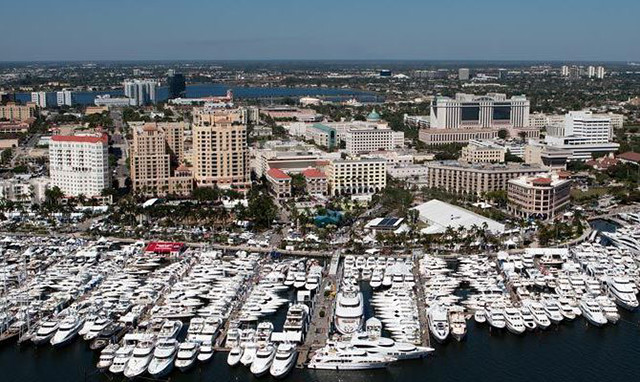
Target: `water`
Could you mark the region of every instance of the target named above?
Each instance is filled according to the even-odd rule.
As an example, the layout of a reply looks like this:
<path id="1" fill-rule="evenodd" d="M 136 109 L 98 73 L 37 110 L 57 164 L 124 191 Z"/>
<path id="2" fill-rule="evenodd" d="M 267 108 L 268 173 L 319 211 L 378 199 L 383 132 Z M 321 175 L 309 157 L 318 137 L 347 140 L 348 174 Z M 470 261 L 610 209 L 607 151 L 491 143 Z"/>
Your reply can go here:
<path id="1" fill-rule="evenodd" d="M 435 355 L 423 360 L 407 361 L 398 363 L 385 370 L 353 372 L 294 370 L 286 380 L 291 381 L 320 381 L 335 380 L 348 382 L 419 381 L 487 381 L 492 380 L 517 381 L 611 381 L 634 380 L 640 371 L 640 346 L 638 342 L 640 314 L 621 311 L 622 319 L 615 325 L 598 328 L 587 325 L 584 320 L 578 319 L 547 331 L 528 333 L 520 337 L 504 332 L 491 334 L 486 326 L 470 321 L 467 339 L 461 343 L 453 341 L 443 345 L 435 345 Z M 96 373 L 94 367 L 99 354 L 91 352 L 85 342 L 78 340 L 71 345 L 57 350 L 49 346 L 38 348 L 27 346 L 20 348 L 12 344 L 0 347 L 0 381 L 7 382 L 121 381 L 124 377 L 115 377 Z M 216 353 L 211 362 L 199 365 L 186 374 L 175 370 L 170 376 L 171 381 L 257 381 L 246 367 L 229 368 L 226 363 L 226 353 Z M 272 377 L 263 377 L 260 381 L 272 381 Z"/>
<path id="2" fill-rule="evenodd" d="M 208 83 L 209 84 L 197 84 L 187 85 L 186 90 L 186 97 L 191 98 L 197 98 L 211 96 L 221 96 L 226 94 L 227 90 L 231 89 L 234 93 L 234 97 L 242 99 L 278 97 L 290 97 L 319 96 L 331 101 L 337 101 L 349 99 L 354 97 L 360 101 L 365 102 L 377 102 L 385 99 L 370 92 L 349 89 L 327 88 L 307 88 L 299 87 L 295 88 L 275 87 L 230 87 L 225 85 Z M 98 95 L 108 94 L 114 97 L 123 96 L 123 90 L 113 90 L 111 91 L 85 92 L 74 92 L 72 97 L 74 104 L 83 105 L 93 105 L 95 97 Z M 159 87 L 157 91 L 157 97 L 160 102 L 168 100 L 168 87 Z M 30 93 L 16 93 L 16 100 L 23 102 L 29 102 L 31 99 Z M 56 105 L 56 96 L 55 92 L 47 92 L 47 101 L 48 105 Z"/>
<path id="3" fill-rule="evenodd" d="M 590 226 L 594 229 L 596 229 L 600 231 L 609 232 L 614 232 L 617 230 L 618 226 L 617 224 L 611 221 L 603 219 L 595 219 L 590 222 Z"/>

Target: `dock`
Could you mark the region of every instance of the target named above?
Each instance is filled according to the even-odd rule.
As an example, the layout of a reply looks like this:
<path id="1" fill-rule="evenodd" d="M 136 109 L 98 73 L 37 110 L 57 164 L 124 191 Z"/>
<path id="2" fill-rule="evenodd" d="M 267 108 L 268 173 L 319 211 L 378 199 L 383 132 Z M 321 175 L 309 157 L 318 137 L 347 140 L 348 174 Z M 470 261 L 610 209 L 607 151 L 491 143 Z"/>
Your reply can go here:
<path id="1" fill-rule="evenodd" d="M 421 341 L 422 346 L 430 347 L 430 339 L 428 321 L 428 317 L 426 313 L 426 303 L 423 286 L 424 282 L 419 267 L 418 257 L 414 255 L 413 267 L 412 272 L 413 270 L 414 279 L 416 282 L 415 288 L 416 290 L 420 327 Z"/>
<path id="2" fill-rule="evenodd" d="M 340 251 L 336 251 L 332 257 L 329 271 L 323 279 L 321 286 L 316 294 L 312 316 L 304 344 L 299 349 L 296 367 L 301 368 L 307 363 L 311 355 L 318 349 L 324 346 L 331 330 L 331 322 L 333 315 L 335 293 L 339 272 L 340 256 Z"/>

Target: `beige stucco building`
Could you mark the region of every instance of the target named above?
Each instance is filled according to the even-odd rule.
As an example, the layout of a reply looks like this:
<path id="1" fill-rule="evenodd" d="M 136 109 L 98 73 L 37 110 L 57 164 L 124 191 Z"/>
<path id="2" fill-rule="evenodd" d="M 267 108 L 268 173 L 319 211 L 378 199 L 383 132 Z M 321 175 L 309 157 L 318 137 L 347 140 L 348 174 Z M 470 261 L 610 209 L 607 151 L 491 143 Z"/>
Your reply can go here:
<path id="1" fill-rule="evenodd" d="M 563 178 L 553 172 L 546 174 L 540 174 L 533 176 L 525 176 L 510 180 L 508 183 L 508 211 L 521 218 L 536 218 L 545 220 L 554 218 L 558 212 L 569 204 L 570 199 L 571 181 Z"/>
<path id="2" fill-rule="evenodd" d="M 355 160 L 332 160 L 327 168 L 327 176 L 330 195 L 373 194 L 380 191 L 386 187 L 386 166 L 387 162 L 383 159 L 357 159 Z"/>

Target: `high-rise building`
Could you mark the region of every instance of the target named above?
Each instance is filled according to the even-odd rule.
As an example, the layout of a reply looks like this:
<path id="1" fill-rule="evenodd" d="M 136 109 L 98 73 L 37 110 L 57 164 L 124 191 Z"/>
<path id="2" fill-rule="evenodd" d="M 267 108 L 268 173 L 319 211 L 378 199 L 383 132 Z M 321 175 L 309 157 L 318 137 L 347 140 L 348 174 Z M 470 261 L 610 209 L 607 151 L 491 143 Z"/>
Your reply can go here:
<path id="1" fill-rule="evenodd" d="M 103 190 L 110 186 L 110 177 L 108 157 L 108 138 L 106 134 L 66 135 L 53 135 L 49 147 L 50 174 L 53 187 L 57 186 L 67 196 L 76 196 L 83 195 L 89 197 L 100 196 Z"/>
<path id="2" fill-rule="evenodd" d="M 593 66 L 588 66 L 587 71 L 587 75 L 589 78 L 593 78 L 596 74 L 596 68 Z"/>
<path id="3" fill-rule="evenodd" d="M 62 105 L 71 106 L 72 104 L 72 92 L 68 90 L 57 91 L 56 94 L 57 106 L 64 106 Z"/>
<path id="4" fill-rule="evenodd" d="M 570 73 L 569 70 L 569 66 L 565 65 L 564 64 L 561 68 L 561 75 L 565 77 L 568 77 Z"/>
<path id="5" fill-rule="evenodd" d="M 572 156 L 568 159 L 577 160 L 581 160 L 590 159 L 594 153 L 609 153 L 615 151 L 619 148 L 619 144 L 611 142 L 613 131 L 611 118 L 605 114 L 594 114 L 589 111 L 572 111 L 567 113 L 563 124 L 548 126 L 545 141 L 548 145 L 572 151 Z"/>
<path id="6" fill-rule="evenodd" d="M 25 105 L 19 105 L 13 102 L 10 102 L 4 105 L 0 105 L 0 119 L 5 119 L 11 121 L 24 121 L 35 116 L 36 103 L 29 102 Z"/>
<path id="7" fill-rule="evenodd" d="M 605 75 L 605 68 L 601 66 L 598 66 L 596 69 L 596 78 L 601 79 L 603 79 Z"/>
<path id="8" fill-rule="evenodd" d="M 468 68 L 461 68 L 458 70 L 458 74 L 459 80 L 464 81 L 469 80 L 470 78 L 470 72 Z"/>
<path id="9" fill-rule="evenodd" d="M 198 186 L 211 186 L 216 185 L 222 188 L 234 188 L 245 189 L 250 186 L 249 155 L 247 141 L 247 126 L 236 121 L 243 119 L 241 109 L 214 109 L 200 108 L 194 110 L 193 141 L 193 152 L 194 174 L 195 180 Z"/>
<path id="10" fill-rule="evenodd" d="M 183 74 L 174 72 L 169 75 L 167 81 L 168 83 L 169 99 L 172 99 L 182 97 L 185 95 L 186 87 L 185 78 Z"/>
<path id="11" fill-rule="evenodd" d="M 509 180 L 507 189 L 508 203 L 507 207 L 509 211 L 519 217 L 526 219 L 534 218 L 546 220 L 554 218 L 559 212 L 569 204 L 570 199 L 571 181 L 561 177 L 555 173 L 549 173 L 547 174 L 538 174 L 534 176 L 525 176 L 518 178 Z"/>
<path id="12" fill-rule="evenodd" d="M 131 104 L 138 106 L 140 106 L 152 103 L 156 103 L 157 98 L 156 94 L 157 82 L 153 80 L 137 80 L 126 80 L 123 84 L 125 97 L 126 96 L 131 99 Z"/>
<path id="13" fill-rule="evenodd" d="M 131 177 L 134 190 L 145 195 L 152 195 L 163 196 L 168 194 L 187 195 L 191 193 L 193 185 L 193 178 L 190 168 L 178 165 L 183 158 L 184 142 L 184 125 L 180 121 L 170 123 L 144 123 L 132 125 L 133 135 L 130 157 Z"/>
<path id="14" fill-rule="evenodd" d="M 47 107 L 47 103 L 46 92 L 42 91 L 38 92 L 31 92 L 31 102 L 35 103 L 38 107 L 42 108 L 46 108 Z"/>

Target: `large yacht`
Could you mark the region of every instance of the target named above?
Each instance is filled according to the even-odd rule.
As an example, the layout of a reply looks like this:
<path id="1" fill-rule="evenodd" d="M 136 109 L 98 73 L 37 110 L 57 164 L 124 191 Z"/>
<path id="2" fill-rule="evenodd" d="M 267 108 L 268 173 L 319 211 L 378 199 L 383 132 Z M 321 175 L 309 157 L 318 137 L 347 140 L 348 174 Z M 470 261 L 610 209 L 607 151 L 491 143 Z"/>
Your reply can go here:
<path id="1" fill-rule="evenodd" d="M 424 358 L 435 349 L 424 347 L 420 347 L 410 343 L 397 342 L 392 339 L 381 336 L 382 328 L 381 322 L 377 318 L 373 317 L 366 320 L 366 331 L 354 334 L 349 341 L 349 345 L 356 349 L 364 350 L 369 355 L 379 355 L 391 357 L 400 360 Z"/>
<path id="2" fill-rule="evenodd" d="M 466 319 L 464 313 L 464 309 L 458 306 L 454 306 L 449 309 L 449 317 L 450 329 L 451 335 L 455 340 L 460 341 L 466 336 L 467 330 Z"/>
<path id="3" fill-rule="evenodd" d="M 609 295 L 613 298 L 615 303 L 625 309 L 633 311 L 638 307 L 638 300 L 636 296 L 636 293 L 633 282 L 628 278 L 624 277 L 610 277 L 605 280 L 605 284 Z"/>
<path id="4" fill-rule="evenodd" d="M 243 348 L 240 346 L 236 346 L 232 348 L 231 349 L 227 357 L 227 364 L 232 367 L 237 366 L 240 362 L 241 358 L 243 354 Z"/>
<path id="5" fill-rule="evenodd" d="M 78 332 L 82 327 L 84 323 L 84 319 L 78 316 L 74 315 L 70 315 L 63 319 L 55 335 L 51 338 L 50 343 L 55 346 L 61 346 L 66 344 L 70 342 L 77 336 Z"/>
<path id="6" fill-rule="evenodd" d="M 562 315 L 560 307 L 557 300 L 551 299 L 547 299 L 543 301 L 543 309 L 547 316 L 548 316 L 552 323 L 559 324 L 563 320 L 564 316 Z"/>
<path id="7" fill-rule="evenodd" d="M 178 341 L 172 338 L 167 338 L 159 341 L 154 351 L 152 359 L 149 364 L 148 369 L 149 374 L 153 377 L 156 378 L 165 376 L 171 372 L 178 349 Z"/>
<path id="8" fill-rule="evenodd" d="M 59 322 L 55 320 L 46 320 L 41 324 L 35 334 L 32 338 L 32 342 L 36 345 L 45 344 L 43 343 L 49 342 L 51 338 L 55 335 L 57 331 L 59 326 Z"/>
<path id="9" fill-rule="evenodd" d="M 119 348 L 119 344 L 110 344 L 101 351 L 100 355 L 99 360 L 96 366 L 98 370 L 105 370 L 109 368 L 112 364 L 114 360 L 116 353 Z"/>
<path id="10" fill-rule="evenodd" d="M 194 342 L 185 342 L 180 344 L 175 362 L 175 366 L 182 371 L 185 371 L 193 367 L 196 361 L 199 350 L 199 344 Z"/>
<path id="11" fill-rule="evenodd" d="M 314 353 L 308 366 L 311 369 L 342 370 L 360 370 L 386 368 L 391 362 L 395 361 L 395 358 L 379 355 L 374 355 L 368 354 L 365 350 L 359 349 L 349 346 L 338 347 L 333 345 L 327 345 Z"/>
<path id="12" fill-rule="evenodd" d="M 344 286 L 337 296 L 335 314 L 335 325 L 337 330 L 342 334 L 348 335 L 357 332 L 362 328 L 364 316 L 363 297 L 358 287 L 351 285 Z"/>
<path id="13" fill-rule="evenodd" d="M 272 344 L 268 344 L 265 346 L 260 347 L 257 351 L 254 359 L 251 365 L 250 370 L 257 378 L 269 372 L 270 367 L 275 357 L 276 353 L 276 348 Z"/>
<path id="14" fill-rule="evenodd" d="M 634 235 L 633 229 L 628 229 L 624 227 L 620 227 L 616 232 L 601 231 L 601 235 L 605 237 L 614 245 L 621 248 L 626 248 L 636 255 L 640 254 L 640 240 L 637 239 L 637 230 Z"/>
<path id="15" fill-rule="evenodd" d="M 514 307 L 507 307 L 504 311 L 504 316 L 507 328 L 511 333 L 519 335 L 525 332 L 526 328 L 524 321 L 518 309 Z"/>
<path id="16" fill-rule="evenodd" d="M 590 323 L 595 326 L 603 326 L 608 322 L 600 306 L 597 301 L 593 298 L 589 296 L 584 296 L 580 302 L 580 308 L 582 312 L 583 317 Z"/>
<path id="17" fill-rule="evenodd" d="M 504 315 L 504 306 L 500 305 L 501 304 L 493 303 L 486 311 L 486 317 L 489 324 L 494 328 L 498 329 L 502 329 L 506 327 L 506 323 Z"/>
<path id="18" fill-rule="evenodd" d="M 154 345 L 152 341 L 141 341 L 134 349 L 130 359 L 129 359 L 124 370 L 124 376 L 130 379 L 137 377 L 141 375 L 146 371 L 153 356 Z"/>
<path id="19" fill-rule="evenodd" d="M 132 354 L 135 346 L 125 344 L 125 345 L 116 350 L 112 364 L 109 367 L 109 372 L 113 374 L 118 374 L 123 373 Z"/>
<path id="20" fill-rule="evenodd" d="M 286 376 L 293 368 L 296 362 L 298 352 L 294 344 L 287 343 L 282 343 L 278 345 L 275 356 L 269 370 L 271 375 L 275 378 L 282 378 Z"/>
<path id="21" fill-rule="evenodd" d="M 532 316 L 535 322 L 536 326 L 542 329 L 548 328 L 551 324 L 549 318 L 545 312 L 542 304 L 536 301 L 531 300 L 523 301 L 523 306 L 528 309 Z"/>
<path id="22" fill-rule="evenodd" d="M 438 305 L 434 305 L 428 309 L 428 315 L 429 329 L 433 337 L 440 343 L 444 342 L 448 338 L 450 330 L 447 311 L 445 307 Z"/>

